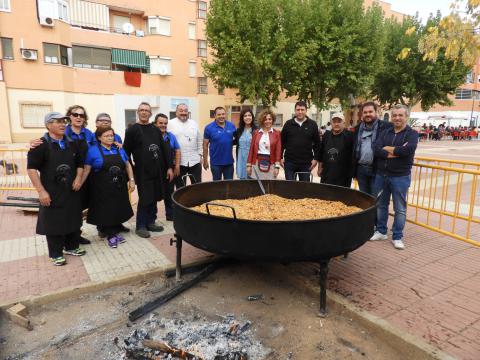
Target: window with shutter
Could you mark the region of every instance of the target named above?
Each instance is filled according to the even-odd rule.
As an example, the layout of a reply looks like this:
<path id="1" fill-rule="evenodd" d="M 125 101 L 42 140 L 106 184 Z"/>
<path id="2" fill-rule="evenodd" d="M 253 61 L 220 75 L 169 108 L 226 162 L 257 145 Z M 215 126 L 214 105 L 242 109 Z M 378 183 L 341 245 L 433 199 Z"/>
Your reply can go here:
<path id="1" fill-rule="evenodd" d="M 11 11 L 10 2 L 10 0 L 0 0 L 0 11 L 4 11 L 9 12 Z"/>
<path id="2" fill-rule="evenodd" d="M 200 57 L 207 57 L 207 41 L 205 40 L 198 40 L 198 47 L 197 56 Z"/>
<path id="3" fill-rule="evenodd" d="M 190 61 L 189 64 L 189 77 L 196 77 L 196 61 Z"/>
<path id="4" fill-rule="evenodd" d="M 20 102 L 20 111 L 21 123 L 23 128 L 44 128 L 44 117 L 47 113 L 52 111 L 52 103 L 44 103 L 24 102 Z"/>
<path id="5" fill-rule="evenodd" d="M 44 62 L 47 63 L 58 64 L 59 62 L 59 45 L 55 44 L 45 43 L 43 43 L 44 58 Z"/>
<path id="6" fill-rule="evenodd" d="M 206 94 L 208 93 L 207 78 L 205 77 L 199 77 L 198 80 L 198 93 L 201 94 Z"/>
<path id="7" fill-rule="evenodd" d="M 80 46 L 73 46 L 73 65 L 76 67 L 90 68 L 94 69 L 109 70 L 111 69 L 111 49 L 104 49 L 88 47 Z"/>
<path id="8" fill-rule="evenodd" d="M 2 58 L 8 60 L 12 60 L 14 59 L 13 46 L 13 40 L 10 38 L 0 38 L 2 53 Z"/>
<path id="9" fill-rule="evenodd" d="M 202 19 L 206 19 L 207 17 L 207 2 L 203 1 L 198 1 L 197 4 L 197 10 L 198 10 L 197 14 L 198 18 Z"/>
<path id="10" fill-rule="evenodd" d="M 189 23 L 188 26 L 188 38 L 192 40 L 195 40 L 196 38 L 196 24 L 194 23 Z"/>

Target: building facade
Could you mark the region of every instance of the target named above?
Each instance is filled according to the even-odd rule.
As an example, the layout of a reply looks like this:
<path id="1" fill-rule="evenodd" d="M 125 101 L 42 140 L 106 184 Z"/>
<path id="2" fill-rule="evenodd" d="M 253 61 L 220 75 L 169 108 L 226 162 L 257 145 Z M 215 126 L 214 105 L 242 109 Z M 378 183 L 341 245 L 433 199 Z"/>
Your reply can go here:
<path id="1" fill-rule="evenodd" d="M 23 142 L 44 133 L 43 114 L 49 111 L 65 111 L 68 106 L 75 104 L 83 105 L 87 110 L 92 128 L 97 112 L 108 112 L 112 117 L 114 127 L 119 134 L 123 134 L 127 125 L 136 121 L 135 110 L 141 101 L 150 101 L 154 113 L 163 112 L 171 115 L 177 104 L 183 102 L 188 104 L 192 118 L 204 123 L 209 121 L 210 110 L 218 105 L 223 105 L 223 98 L 202 74 L 201 61 L 207 57 L 206 41 L 204 37 L 205 20 L 209 1 L 171 0 L 154 0 L 144 1 L 120 0 L 87 1 L 79 0 L 1 0 L 0 5 L 0 129 L 0 143 Z"/>
<path id="2" fill-rule="evenodd" d="M 84 105 L 90 118 L 89 128 L 93 129 L 96 113 L 106 112 L 111 115 L 114 129 L 122 135 L 128 125 L 136 121 L 136 108 L 142 100 L 151 103 L 154 114 L 161 112 L 173 117 L 177 103 L 187 103 L 193 119 L 197 120 L 202 129 L 213 118 L 212 111 L 217 105 L 226 107 L 229 118 L 236 123 L 242 108 L 253 104 L 239 104 L 234 90 L 218 91 L 203 73 L 201 63 L 209 57 L 204 31 L 209 1 L 187 0 L 21 0 L 0 0 L 0 143 L 25 142 L 44 133 L 43 116 L 48 111 L 64 111 L 73 104 Z M 280 126 L 294 114 L 293 104 L 296 99 L 282 98 L 275 109 L 277 116 L 276 126 Z M 468 99 L 468 90 L 480 86 L 480 72 L 474 69 L 472 83 L 465 86 L 465 91 L 458 93 L 462 98 L 455 104 L 463 109 L 473 102 Z M 332 108 L 318 113 L 313 107 L 308 114 L 320 124 L 326 124 L 339 106 L 332 103 Z M 389 3 L 365 0 L 366 7 L 375 2 L 382 7 L 386 16 L 400 18 L 404 16 L 392 10 Z"/>

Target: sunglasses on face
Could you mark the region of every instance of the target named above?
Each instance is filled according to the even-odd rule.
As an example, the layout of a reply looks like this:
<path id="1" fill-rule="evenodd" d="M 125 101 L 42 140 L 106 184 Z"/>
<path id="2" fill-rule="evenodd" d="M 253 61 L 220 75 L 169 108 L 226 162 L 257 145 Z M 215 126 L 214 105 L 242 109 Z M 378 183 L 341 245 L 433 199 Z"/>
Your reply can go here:
<path id="1" fill-rule="evenodd" d="M 76 117 L 83 118 L 84 120 L 86 116 L 84 115 L 86 114 L 79 113 L 71 113 L 71 116 Z"/>

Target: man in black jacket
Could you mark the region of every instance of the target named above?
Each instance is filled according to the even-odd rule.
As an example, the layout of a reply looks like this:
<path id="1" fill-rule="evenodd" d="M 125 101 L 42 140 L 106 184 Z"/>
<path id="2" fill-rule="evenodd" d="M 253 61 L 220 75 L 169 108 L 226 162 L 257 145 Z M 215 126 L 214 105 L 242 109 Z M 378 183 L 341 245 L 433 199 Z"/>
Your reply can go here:
<path id="1" fill-rule="evenodd" d="M 375 166 L 373 145 L 381 132 L 385 129 L 391 126 L 391 124 L 385 121 L 378 119 L 377 114 L 377 105 L 373 102 L 365 102 L 362 106 L 361 112 L 362 114 L 362 122 L 355 127 L 354 148 L 355 176 L 357 179 L 360 190 L 369 194 L 373 194 L 373 185 L 375 177 Z"/>
<path id="2" fill-rule="evenodd" d="M 296 180 L 295 174 L 298 173 L 300 181 L 310 181 L 310 173 L 317 165 L 318 152 L 320 143 L 319 131 L 316 122 L 308 118 L 306 114 L 307 110 L 307 104 L 303 101 L 298 101 L 295 105 L 295 117 L 287 121 L 284 125 L 281 132 L 282 152 L 282 158 L 281 163 L 284 168 L 286 180 Z"/>
<path id="3" fill-rule="evenodd" d="M 418 133 L 407 125 L 409 111 L 407 107 L 403 105 L 395 105 L 392 110 L 392 116 L 393 128 L 388 128 L 381 133 L 375 143 L 374 147 L 376 162 L 376 174 L 374 184 L 374 193 L 379 195 L 377 210 L 377 217 L 376 230 L 371 240 L 387 240 L 387 224 L 389 213 L 390 196 L 393 198 L 394 216 L 394 220 L 392 228 L 392 240 L 393 246 L 397 249 L 404 249 L 403 236 L 403 231 L 406 220 L 407 196 L 408 189 L 411 181 L 411 170 L 418 141 Z"/>
<path id="4" fill-rule="evenodd" d="M 345 131 L 345 122 L 343 113 L 339 113 L 333 114 L 331 121 L 332 127 L 331 132 L 327 130 L 323 136 L 319 152 L 317 173 L 321 178 L 321 182 L 323 183 L 347 187 L 351 187 L 352 174 L 353 134 L 349 131 Z"/>
<path id="5" fill-rule="evenodd" d="M 163 227 L 154 223 L 157 217 L 156 208 L 156 203 L 163 199 L 163 189 L 165 185 L 165 181 L 173 181 L 173 165 L 169 147 L 165 142 L 159 129 L 149 122 L 152 113 L 150 104 L 142 101 L 137 110 L 138 122 L 130 127 L 126 130 L 123 148 L 129 158 L 133 157 L 135 181 L 137 185 L 137 189 L 139 198 L 137 207 L 136 224 L 136 234 L 141 237 L 146 238 L 150 237 L 150 231 L 157 232 L 163 231 Z"/>

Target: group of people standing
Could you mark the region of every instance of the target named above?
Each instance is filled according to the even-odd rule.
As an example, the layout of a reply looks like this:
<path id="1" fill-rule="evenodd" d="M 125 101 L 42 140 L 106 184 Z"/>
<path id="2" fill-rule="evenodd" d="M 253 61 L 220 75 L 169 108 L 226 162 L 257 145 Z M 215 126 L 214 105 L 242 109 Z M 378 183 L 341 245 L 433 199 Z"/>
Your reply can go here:
<path id="1" fill-rule="evenodd" d="M 36 233 L 46 235 L 50 257 L 55 265 L 66 264 L 65 255 L 82 256 L 86 252 L 78 245 L 91 243 L 81 236 L 82 210 L 88 209 L 87 222 L 97 226 L 98 234 L 113 249 L 126 240 L 120 233 L 131 231 L 122 224 L 134 216 L 129 195 L 137 187 L 138 197 L 135 234 L 144 238 L 151 237 L 150 232 L 163 232 L 163 226 L 156 223 L 158 209 L 157 202 L 164 199 L 166 220 L 173 220 L 172 192 L 185 185 L 188 179 L 193 183 L 202 182 L 202 165 L 205 170 L 211 169 L 213 181 L 233 179 L 235 165 L 232 146 L 236 146 L 236 172 L 238 178 L 276 179 L 282 166 L 287 180 L 310 181 L 312 172 L 316 167 L 322 183 L 350 187 L 352 178 L 356 177 L 361 191 L 380 196 L 379 202 L 376 231 L 371 240 L 386 239 L 389 200 L 393 196 L 395 215 L 393 227 L 393 243 L 396 248 L 404 248 L 402 240 L 406 211 L 406 193 L 410 184 L 410 172 L 419 135 L 407 125 L 408 109 L 399 105 L 392 110 L 392 124 L 378 119 L 376 103 L 366 102 L 362 108 L 362 121 L 353 131 L 345 130 L 345 120 L 342 112 L 332 115 L 331 129 L 324 133 L 321 140 L 317 124 L 307 116 L 307 103 L 300 101 L 295 104 L 295 116 L 285 123 L 281 131 L 274 129 L 275 113 L 268 108 L 260 112 L 257 121 L 251 109 L 241 111 L 238 129 L 228 120 L 224 107 L 217 107 L 214 112 L 216 118 L 200 133 L 197 122 L 190 119 L 187 104 L 176 105 L 176 118 L 169 120 L 165 114 L 157 114 L 151 123 L 152 111 L 150 104 L 142 101 L 137 110 L 138 121 L 126 129 L 124 141 L 113 129 L 111 117 L 105 113 L 97 114 L 94 134 L 86 127 L 88 118 L 85 108 L 79 105 L 70 106 L 65 116 L 58 112 L 47 113 L 44 120 L 47 131 L 43 137 L 32 141 L 28 157 L 28 173 L 39 196 L 40 208 Z"/>

